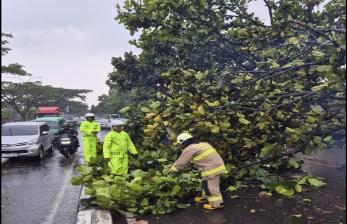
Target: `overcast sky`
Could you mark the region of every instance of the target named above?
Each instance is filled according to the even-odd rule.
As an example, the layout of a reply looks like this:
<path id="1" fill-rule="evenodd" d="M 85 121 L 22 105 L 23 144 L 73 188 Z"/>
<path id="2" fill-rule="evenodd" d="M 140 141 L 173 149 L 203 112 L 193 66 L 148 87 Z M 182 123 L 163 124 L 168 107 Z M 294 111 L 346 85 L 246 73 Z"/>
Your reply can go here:
<path id="1" fill-rule="evenodd" d="M 133 38 L 125 28 L 114 20 L 116 13 L 115 5 L 118 3 L 122 4 L 123 0 L 1 0 L 2 7 L 1 16 L 3 33 L 10 33 L 15 37 L 10 39 L 9 47 L 12 49 L 8 55 L 2 57 L 2 63 L 6 64 L 15 62 L 24 65 L 24 69 L 35 77 L 40 77 L 32 80 L 42 81 L 43 85 L 51 85 L 55 87 L 78 89 L 89 89 L 94 91 L 88 94 L 86 102 L 89 106 L 98 104 L 97 97 L 109 91 L 105 83 L 108 73 L 112 71 L 111 58 L 121 56 L 127 51 L 132 51 L 136 54 L 141 52 L 127 42 Z M 250 9 L 266 23 L 270 21 L 263 1 L 257 1 L 251 5 Z"/>

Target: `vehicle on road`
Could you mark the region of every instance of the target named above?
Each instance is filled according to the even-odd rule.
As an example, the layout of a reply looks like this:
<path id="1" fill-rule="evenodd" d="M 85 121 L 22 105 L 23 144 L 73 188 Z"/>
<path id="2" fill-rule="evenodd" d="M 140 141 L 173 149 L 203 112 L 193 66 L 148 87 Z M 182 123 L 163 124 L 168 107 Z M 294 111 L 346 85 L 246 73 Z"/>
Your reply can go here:
<path id="1" fill-rule="evenodd" d="M 77 121 L 76 119 L 75 121 L 73 116 L 68 114 L 64 114 L 64 116 L 63 116 L 67 123 L 69 123 L 71 128 L 76 129 L 77 127 Z"/>
<path id="2" fill-rule="evenodd" d="M 67 158 L 70 158 L 78 149 L 77 142 L 73 141 L 73 138 L 66 133 L 63 134 L 59 136 L 58 147 L 59 152 Z"/>
<path id="3" fill-rule="evenodd" d="M 51 107 L 47 107 L 43 106 L 42 107 L 38 107 L 36 114 L 36 118 L 45 117 L 61 117 L 65 114 L 64 113 L 60 111 L 60 108 L 56 106 Z"/>
<path id="4" fill-rule="evenodd" d="M 41 122 L 10 122 L 2 125 L 1 136 L 1 158 L 26 157 L 35 157 L 42 160 L 48 151 L 52 151 L 52 147 L 53 135 L 50 131 L 50 128 L 47 123 Z"/>
<path id="5" fill-rule="evenodd" d="M 41 117 L 34 120 L 32 121 L 37 122 L 43 122 L 47 123 L 50 128 L 50 130 L 53 134 L 53 144 L 54 146 L 58 146 L 59 130 L 60 132 L 63 128 L 63 124 L 65 123 L 65 119 L 62 117 Z"/>
<path id="6" fill-rule="evenodd" d="M 109 127 L 111 128 L 110 124 L 111 124 L 112 121 L 116 120 L 120 120 L 124 122 L 125 125 L 128 121 L 128 119 L 126 118 L 120 118 L 122 117 L 118 114 L 109 114 L 108 116 L 107 114 L 107 119 L 109 123 Z"/>
<path id="7" fill-rule="evenodd" d="M 106 119 L 96 119 L 95 121 L 100 124 L 100 128 L 103 129 L 110 129 L 111 127 L 109 121 Z"/>

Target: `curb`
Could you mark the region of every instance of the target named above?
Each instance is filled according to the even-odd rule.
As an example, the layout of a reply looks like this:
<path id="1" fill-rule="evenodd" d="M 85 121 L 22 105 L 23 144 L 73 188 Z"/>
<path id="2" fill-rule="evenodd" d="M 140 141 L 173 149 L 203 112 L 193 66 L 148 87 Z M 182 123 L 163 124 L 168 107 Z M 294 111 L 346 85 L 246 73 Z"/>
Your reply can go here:
<path id="1" fill-rule="evenodd" d="M 85 188 L 86 187 L 82 186 L 78 206 L 77 219 L 76 224 L 113 224 L 112 219 L 111 212 L 107 210 L 103 210 L 95 208 L 90 208 L 88 205 L 91 200 L 90 196 L 86 195 L 85 192 Z"/>

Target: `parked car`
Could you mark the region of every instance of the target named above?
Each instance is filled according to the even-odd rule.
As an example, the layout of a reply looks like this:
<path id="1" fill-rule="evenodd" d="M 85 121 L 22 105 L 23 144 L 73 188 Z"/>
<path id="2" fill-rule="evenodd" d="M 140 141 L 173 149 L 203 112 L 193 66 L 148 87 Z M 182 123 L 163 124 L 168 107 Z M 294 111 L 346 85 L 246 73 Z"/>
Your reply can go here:
<path id="1" fill-rule="evenodd" d="M 1 158 L 26 157 L 36 157 L 41 160 L 43 159 L 47 151 L 52 151 L 52 145 L 53 135 L 50 131 L 48 124 L 41 122 L 10 122 L 2 125 L 1 136 Z"/>
<path id="2" fill-rule="evenodd" d="M 58 132 L 63 129 L 63 124 L 65 123 L 65 119 L 62 117 L 41 117 L 34 120 L 32 121 L 37 122 L 46 122 L 50 128 L 50 130 L 53 134 L 53 143 L 56 147 L 58 142 L 59 136 Z"/>
<path id="3" fill-rule="evenodd" d="M 102 119 L 103 118 L 99 119 L 96 119 L 95 121 L 100 124 L 100 128 L 103 129 L 108 129 L 110 128 L 110 124 L 108 120 L 106 119 Z"/>

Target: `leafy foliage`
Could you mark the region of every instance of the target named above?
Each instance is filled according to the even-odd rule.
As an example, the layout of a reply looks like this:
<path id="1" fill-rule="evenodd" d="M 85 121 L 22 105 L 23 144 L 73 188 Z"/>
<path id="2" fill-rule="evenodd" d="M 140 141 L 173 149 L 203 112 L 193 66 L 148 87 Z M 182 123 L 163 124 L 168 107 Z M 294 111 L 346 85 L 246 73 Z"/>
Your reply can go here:
<path id="1" fill-rule="evenodd" d="M 94 198 L 93 203 L 107 209 L 143 214 L 145 213 L 162 214 L 169 213 L 179 208 L 184 208 L 188 206 L 191 195 L 195 193 L 201 189 L 201 182 L 198 173 L 181 174 L 176 176 L 167 176 L 166 172 L 169 168 L 168 164 L 159 163 L 155 170 L 153 167 L 148 170 L 148 166 L 133 170 L 129 175 L 123 176 L 117 176 L 109 175 L 109 170 L 102 157 L 98 157 L 88 165 L 80 165 L 77 169 L 80 175 L 72 178 L 71 183 L 75 185 L 85 184 L 86 188 L 86 194 L 90 195 Z"/>
<path id="2" fill-rule="evenodd" d="M 120 110 L 130 118 L 128 129 L 136 145 L 140 146 L 143 156 L 130 164 L 136 168 L 146 163 L 150 168 L 165 160 L 170 161 L 177 156 L 179 149 L 173 142 L 178 134 L 183 131 L 189 131 L 201 140 L 210 142 L 224 159 L 230 175 L 223 181 L 231 192 L 241 186 L 238 181 L 247 178 L 259 179 L 263 184 L 264 189 L 289 197 L 302 190 L 302 185 L 325 186 L 324 182 L 314 177 L 284 181 L 277 173 L 284 169 L 299 169 L 302 163 L 294 155 L 299 152 L 312 153 L 330 146 L 336 133 L 344 133 L 345 127 L 344 109 L 335 105 L 340 104 L 345 105 L 345 73 L 346 67 L 345 2 L 341 0 L 334 0 L 327 3 L 322 12 L 313 10 L 321 1 L 303 1 L 295 0 L 265 1 L 272 24 L 268 27 L 247 11 L 247 1 L 213 1 L 209 0 L 191 1 L 148 0 L 144 1 L 129 0 L 125 1 L 123 9 L 118 6 L 118 15 L 116 19 L 126 27 L 131 33 L 142 32 L 139 39 L 130 42 L 143 50 L 139 57 L 128 53 L 123 58 L 114 58 L 112 62 L 115 71 L 110 74 L 107 82 L 110 88 L 120 91 L 131 91 L 141 88 L 146 89 L 136 99 L 143 99 L 133 104 L 129 98 L 129 105 Z M 156 171 L 146 167 L 141 167 L 147 172 Z"/>

